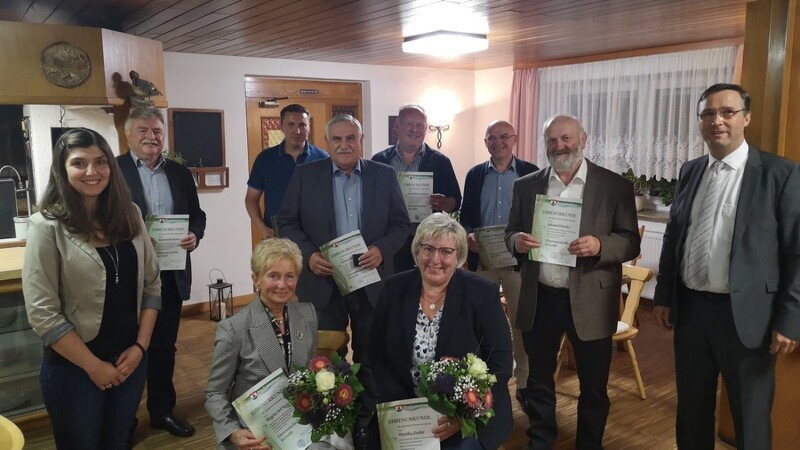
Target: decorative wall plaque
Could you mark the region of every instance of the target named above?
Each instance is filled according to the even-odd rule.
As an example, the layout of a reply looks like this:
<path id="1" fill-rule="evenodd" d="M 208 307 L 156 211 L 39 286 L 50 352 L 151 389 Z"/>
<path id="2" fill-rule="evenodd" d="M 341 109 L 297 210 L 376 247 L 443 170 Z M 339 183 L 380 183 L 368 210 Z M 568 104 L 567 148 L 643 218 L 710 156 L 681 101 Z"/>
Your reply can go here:
<path id="1" fill-rule="evenodd" d="M 88 54 L 81 48 L 67 42 L 61 41 L 53 44 L 43 50 L 40 57 L 40 64 L 44 75 L 48 81 L 58 86 L 66 88 L 73 88 L 82 84 L 89 78 L 91 71 L 91 64 Z"/>

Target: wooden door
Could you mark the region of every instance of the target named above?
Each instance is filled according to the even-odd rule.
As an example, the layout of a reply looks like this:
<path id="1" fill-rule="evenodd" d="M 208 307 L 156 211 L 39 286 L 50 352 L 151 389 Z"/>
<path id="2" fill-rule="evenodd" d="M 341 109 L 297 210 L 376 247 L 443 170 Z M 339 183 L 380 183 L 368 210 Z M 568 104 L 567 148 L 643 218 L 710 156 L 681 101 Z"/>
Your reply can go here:
<path id="1" fill-rule="evenodd" d="M 248 175 L 258 154 L 267 147 L 278 144 L 284 138 L 279 123 L 281 109 L 290 104 L 296 103 L 305 106 L 311 113 L 311 132 L 308 140 L 314 145 L 326 149 L 325 138 L 325 125 L 330 118 L 337 114 L 346 113 L 354 116 L 363 123 L 362 83 L 256 77 L 247 76 L 245 80 L 248 147 Z M 278 105 L 274 107 L 263 107 L 259 104 L 267 99 L 289 97 L 277 101 Z M 260 242 L 260 235 L 255 227 L 251 225 L 252 241 L 253 248 Z"/>

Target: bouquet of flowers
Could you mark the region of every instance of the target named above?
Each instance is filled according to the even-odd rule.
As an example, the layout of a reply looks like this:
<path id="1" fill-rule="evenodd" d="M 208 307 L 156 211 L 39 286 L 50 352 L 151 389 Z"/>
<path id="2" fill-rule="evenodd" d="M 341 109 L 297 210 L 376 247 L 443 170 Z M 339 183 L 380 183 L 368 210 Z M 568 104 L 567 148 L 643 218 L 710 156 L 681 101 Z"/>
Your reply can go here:
<path id="1" fill-rule="evenodd" d="M 463 358 L 444 357 L 438 361 L 425 364 L 420 367 L 421 374 L 419 382 L 419 390 L 428 400 L 430 406 L 435 410 L 451 419 L 460 420 L 462 437 L 477 437 L 477 432 L 487 424 L 490 418 L 494 416 L 493 406 L 493 395 L 490 387 L 497 381 L 495 376 L 489 373 L 486 363 L 474 354 L 469 353 Z"/>
<path id="2" fill-rule="evenodd" d="M 354 401 L 358 394 L 364 390 L 356 376 L 361 364 L 350 364 L 337 355 L 331 360 L 324 356 L 318 356 L 311 359 L 307 368 L 300 368 L 288 377 L 288 384 L 284 391 L 284 395 L 295 407 L 294 417 L 298 417 L 301 424 L 310 424 L 312 428 L 312 442 L 318 442 L 323 436 L 335 433 L 342 438 L 354 427 L 358 406 Z"/>

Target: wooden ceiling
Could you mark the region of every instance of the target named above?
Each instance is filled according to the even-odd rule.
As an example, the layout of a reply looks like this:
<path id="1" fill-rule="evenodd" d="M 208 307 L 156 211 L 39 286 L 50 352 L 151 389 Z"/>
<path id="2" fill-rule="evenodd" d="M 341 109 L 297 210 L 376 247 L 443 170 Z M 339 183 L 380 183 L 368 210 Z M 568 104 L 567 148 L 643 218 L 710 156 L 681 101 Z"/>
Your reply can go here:
<path id="1" fill-rule="evenodd" d="M 444 1 L 424 0 L 149 0 L 3 0 L 0 4 L 0 20 L 101 27 L 162 41 L 165 51 L 336 62 L 463 69 L 482 69 L 507 66 L 525 66 L 540 62 L 648 48 L 739 38 L 743 38 L 747 0 L 457 0 Z M 440 58 L 402 53 L 401 46 L 403 35 L 423 21 L 435 20 L 440 27 L 453 28 L 466 21 L 453 14 L 431 9 L 439 6 L 468 11 L 488 25 L 489 51 L 457 57 Z M 454 18 L 458 23 L 446 24 Z"/>

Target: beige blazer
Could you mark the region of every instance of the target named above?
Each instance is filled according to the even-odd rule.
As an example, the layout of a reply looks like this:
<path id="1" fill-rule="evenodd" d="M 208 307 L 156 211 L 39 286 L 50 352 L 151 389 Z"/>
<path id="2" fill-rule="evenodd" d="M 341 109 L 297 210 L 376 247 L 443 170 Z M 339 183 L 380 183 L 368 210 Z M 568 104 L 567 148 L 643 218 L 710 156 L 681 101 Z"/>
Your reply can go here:
<path id="1" fill-rule="evenodd" d="M 29 322 L 33 329 L 42 339 L 44 345 L 49 346 L 74 329 L 85 343 L 97 337 L 102 319 L 105 298 L 106 274 L 105 267 L 97 250 L 80 236 L 70 233 L 61 221 L 48 219 L 39 212 L 30 217 L 22 277 L 23 291 Z M 161 309 L 161 287 L 160 274 L 156 255 L 144 223 L 140 218 L 140 232 L 132 241 L 137 253 L 138 272 L 137 287 L 137 309 Z"/>
<path id="2" fill-rule="evenodd" d="M 290 367 L 286 365 L 284 353 L 261 301 L 256 297 L 252 302 L 231 317 L 220 322 L 217 327 L 213 357 L 207 385 L 205 407 L 212 420 L 219 449 L 237 449 L 227 438 L 237 429 L 246 428 L 239 420 L 231 402 L 274 371 L 280 369 L 286 374 L 292 373 L 297 366 L 306 366 L 315 353 L 317 345 L 317 312 L 310 303 L 288 302 L 289 329 L 291 334 L 292 356 Z"/>

